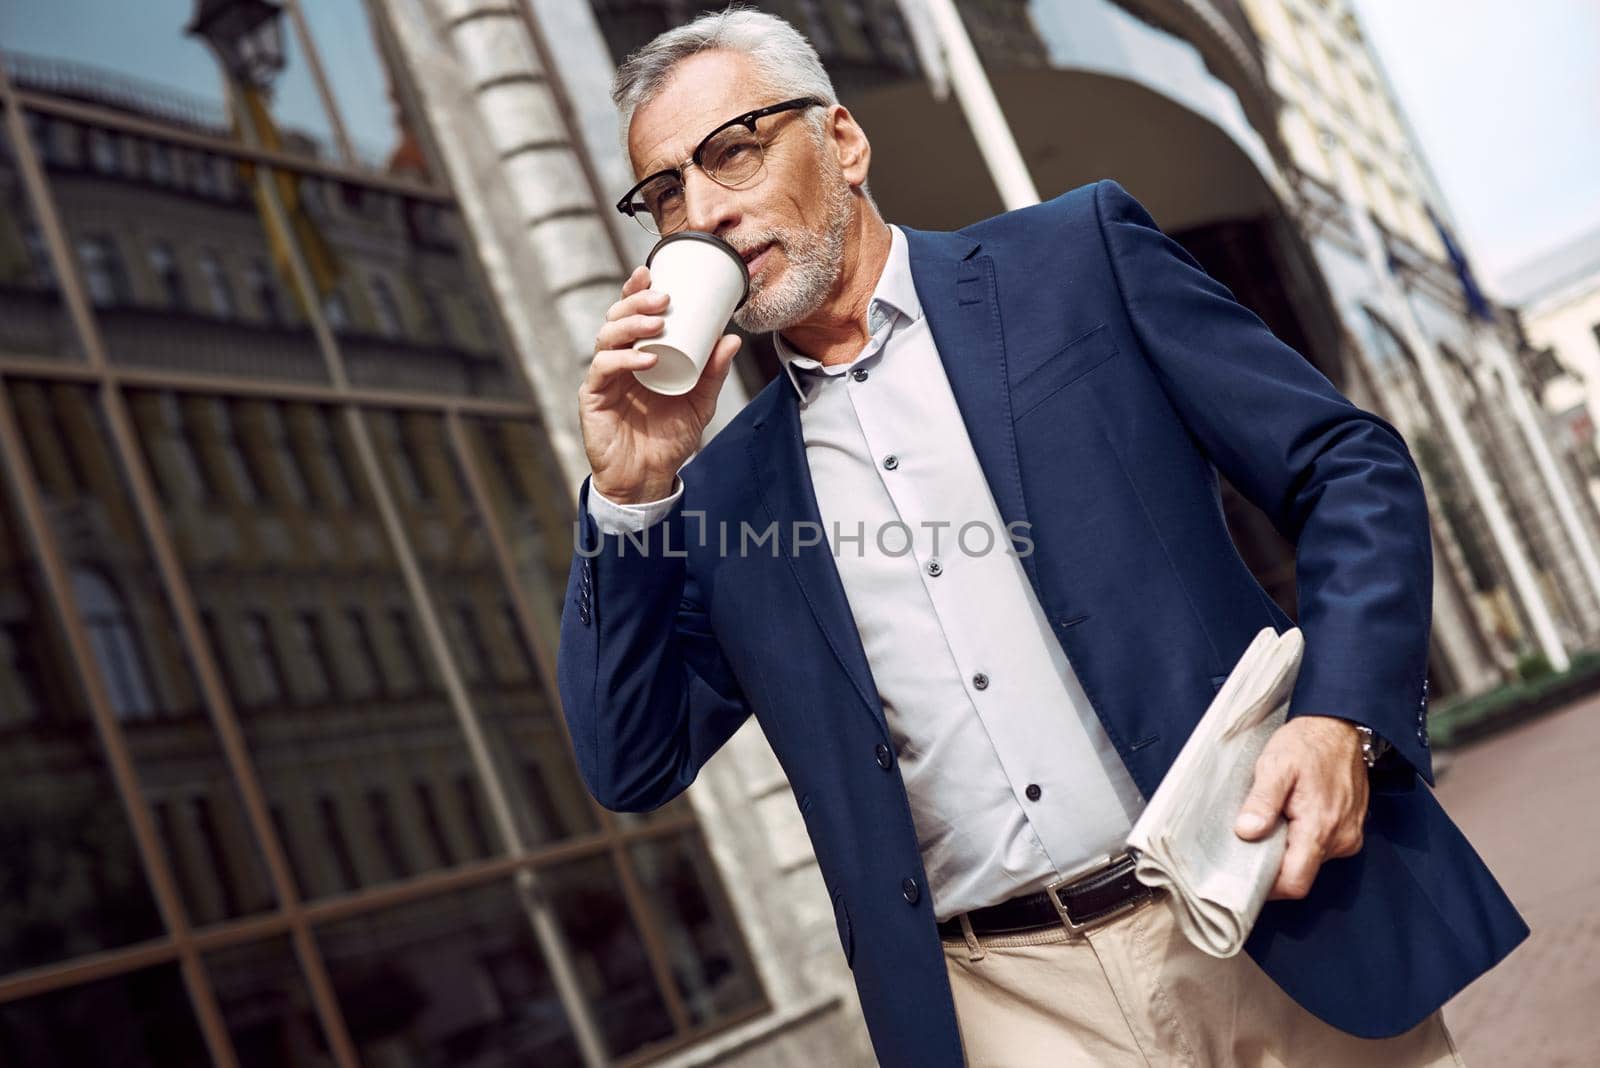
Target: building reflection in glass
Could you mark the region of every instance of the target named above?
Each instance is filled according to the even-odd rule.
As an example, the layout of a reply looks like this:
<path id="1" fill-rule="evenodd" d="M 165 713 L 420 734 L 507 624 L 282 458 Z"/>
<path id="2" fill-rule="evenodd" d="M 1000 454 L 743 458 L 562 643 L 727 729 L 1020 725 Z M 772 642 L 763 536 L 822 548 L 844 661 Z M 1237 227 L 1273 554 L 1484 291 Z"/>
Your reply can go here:
<path id="1" fill-rule="evenodd" d="M 204 1068 L 212 1064 L 189 1003 L 177 964 L 167 964 L 0 1005 L 0 1064 L 26 1066 L 71 1066 L 75 1068 Z"/>
<path id="2" fill-rule="evenodd" d="M 456 1068 L 496 1065 L 578 1066 L 583 1063 L 522 905 L 510 883 L 500 882 L 330 924 L 318 936 L 350 1033 L 365 1063 L 449 1066 Z"/>
<path id="3" fill-rule="evenodd" d="M 345 411 L 322 405 L 144 391 L 129 395 L 133 416 L 212 649 L 237 708 L 256 767 L 302 893 L 313 898 L 404 878 L 503 850 L 484 821 L 485 803 L 459 730 L 366 482 L 360 477 Z"/>
<path id="4" fill-rule="evenodd" d="M 35 211 L 26 193 L 17 163 L 5 109 L 0 107 L 0 353 L 23 358 L 60 358 L 81 359 L 81 351 L 64 308 L 56 269 Z"/>
<path id="5" fill-rule="evenodd" d="M 164 929 L 143 875 L 136 847 L 114 787 L 98 737 L 40 573 L 33 547 L 26 541 L 9 497 L 0 496 L 0 730 L 6 742 L 0 749 L 0 873 L 0 975 L 160 937 Z"/>
<path id="6" fill-rule="evenodd" d="M 526 382 L 512 359 L 455 198 L 429 163 L 384 50 L 384 9 L 358 0 L 282 1 L 286 67 L 235 124 L 216 59 L 185 32 L 195 0 L 0 4 L 0 60 L 10 85 L 0 157 L 0 412 L 10 427 L 0 451 L 0 851 L 0 1064 L 326 1065 L 578 1065 L 582 1019 L 613 1061 L 657 1055 L 760 1011 L 765 1004 L 685 797 L 646 815 L 605 814 L 578 777 L 551 678 L 570 548 L 573 502 Z"/>
<path id="7" fill-rule="evenodd" d="M 274 903 L 255 842 L 199 694 L 192 668 L 129 498 L 95 397 L 87 387 L 23 381 L 12 386 L 13 414 L 19 425 L 64 564 L 69 568 L 74 605 L 114 715 L 119 721 L 192 923 L 199 925 L 270 909 Z"/>

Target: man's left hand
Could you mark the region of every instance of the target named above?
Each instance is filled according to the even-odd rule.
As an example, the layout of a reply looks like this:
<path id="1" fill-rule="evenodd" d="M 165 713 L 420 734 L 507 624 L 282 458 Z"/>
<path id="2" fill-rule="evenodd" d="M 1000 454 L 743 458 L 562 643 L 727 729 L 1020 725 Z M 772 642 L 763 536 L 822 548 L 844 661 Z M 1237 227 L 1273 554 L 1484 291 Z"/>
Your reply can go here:
<path id="1" fill-rule="evenodd" d="M 1352 856 L 1361 849 L 1368 796 L 1367 768 L 1362 755 L 1360 734 L 1349 720 L 1307 714 L 1289 720 L 1272 735 L 1257 761 L 1253 786 L 1235 823 L 1235 832 L 1247 841 L 1266 837 L 1282 814 L 1289 822 L 1284 858 L 1268 900 L 1305 898 L 1324 860 Z"/>

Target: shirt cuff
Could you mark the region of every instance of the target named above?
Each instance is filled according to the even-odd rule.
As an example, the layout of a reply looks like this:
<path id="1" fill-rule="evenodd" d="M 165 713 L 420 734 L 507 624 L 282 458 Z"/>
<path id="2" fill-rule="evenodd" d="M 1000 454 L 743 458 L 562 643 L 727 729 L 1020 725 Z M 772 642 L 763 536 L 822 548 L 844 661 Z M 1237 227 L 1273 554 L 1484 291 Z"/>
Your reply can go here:
<path id="1" fill-rule="evenodd" d="M 589 513 L 601 532 L 615 535 L 631 532 L 640 532 L 666 516 L 683 493 L 681 478 L 674 476 L 674 490 L 665 498 L 655 501 L 636 503 L 620 503 L 609 500 L 590 483 L 587 499 Z"/>

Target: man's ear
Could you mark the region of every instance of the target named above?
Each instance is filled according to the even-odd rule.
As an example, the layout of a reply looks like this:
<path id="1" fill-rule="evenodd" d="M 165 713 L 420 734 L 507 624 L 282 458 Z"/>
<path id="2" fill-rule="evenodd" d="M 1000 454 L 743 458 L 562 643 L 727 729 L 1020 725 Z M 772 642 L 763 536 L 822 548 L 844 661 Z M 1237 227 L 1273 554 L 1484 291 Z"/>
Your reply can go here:
<path id="1" fill-rule="evenodd" d="M 866 182 L 870 164 L 871 148 L 865 132 L 844 105 L 834 105 L 830 112 L 828 133 L 843 175 L 852 187 L 859 187 Z"/>

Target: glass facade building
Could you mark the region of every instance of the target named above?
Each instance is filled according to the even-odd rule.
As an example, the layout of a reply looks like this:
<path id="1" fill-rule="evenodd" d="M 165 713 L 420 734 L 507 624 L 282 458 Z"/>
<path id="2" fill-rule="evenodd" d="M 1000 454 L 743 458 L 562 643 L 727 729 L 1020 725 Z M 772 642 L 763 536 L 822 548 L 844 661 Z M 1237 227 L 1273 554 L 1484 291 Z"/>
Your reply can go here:
<path id="1" fill-rule="evenodd" d="M 572 504 L 527 377 L 509 350 L 499 312 L 378 10 L 356 0 L 286 3 L 278 15 L 284 66 L 264 91 L 231 80 L 187 27 L 193 2 L 8 4 L 0 17 L 0 733 L 0 1063 L 11 1065 L 569 1065 L 646 1062 L 765 1009 L 766 1002 L 694 814 L 683 800 L 641 817 L 598 808 L 579 780 L 553 684 L 557 623 L 571 548 Z"/>

